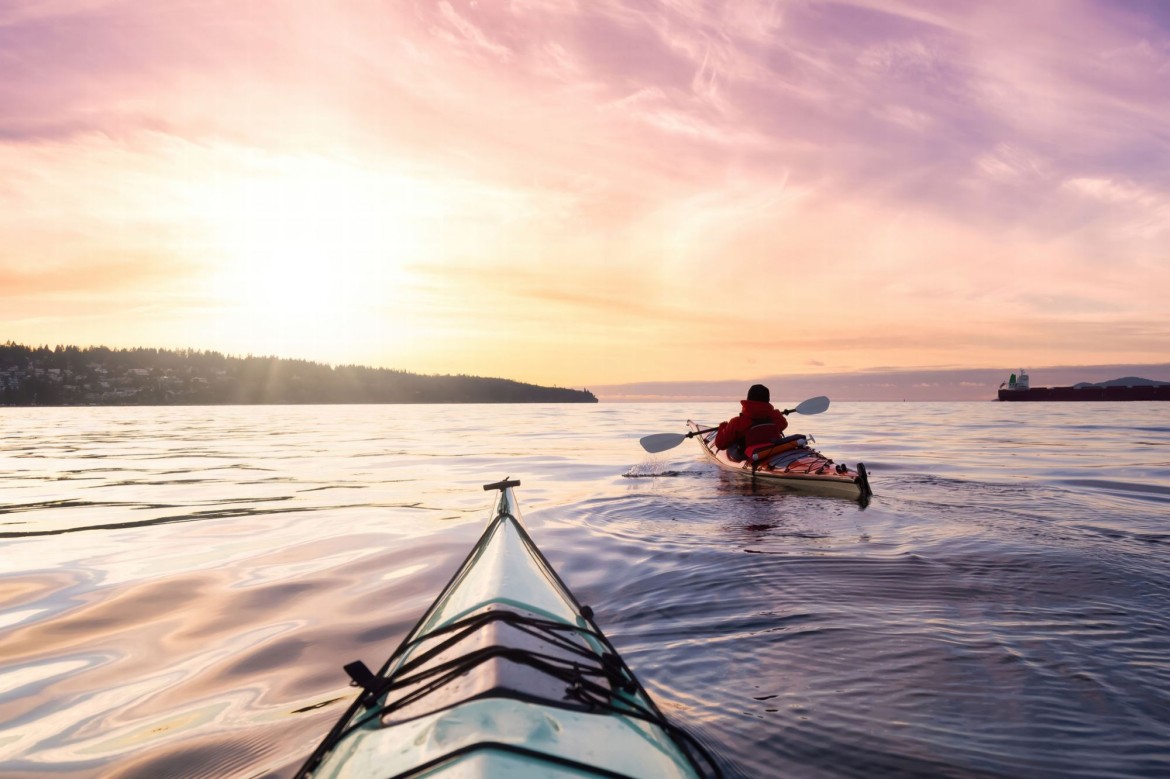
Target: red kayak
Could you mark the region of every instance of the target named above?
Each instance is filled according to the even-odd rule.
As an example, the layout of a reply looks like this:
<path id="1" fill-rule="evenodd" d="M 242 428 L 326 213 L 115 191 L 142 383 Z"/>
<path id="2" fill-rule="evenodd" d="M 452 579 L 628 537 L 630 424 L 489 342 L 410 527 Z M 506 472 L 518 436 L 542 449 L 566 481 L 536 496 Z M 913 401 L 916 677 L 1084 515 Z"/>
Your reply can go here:
<path id="1" fill-rule="evenodd" d="M 704 427 L 688 419 L 689 437 L 697 438 L 708 458 L 721 468 L 761 482 L 780 485 L 787 488 L 819 494 L 846 497 L 866 502 L 872 495 L 865 466 L 859 462 L 855 470 L 842 463 L 836 463 L 808 445 L 808 438 L 796 435 L 786 437 L 770 447 L 755 450 L 750 457 L 741 461 L 730 460 L 727 450 L 717 450 L 714 445 L 717 429 Z"/>

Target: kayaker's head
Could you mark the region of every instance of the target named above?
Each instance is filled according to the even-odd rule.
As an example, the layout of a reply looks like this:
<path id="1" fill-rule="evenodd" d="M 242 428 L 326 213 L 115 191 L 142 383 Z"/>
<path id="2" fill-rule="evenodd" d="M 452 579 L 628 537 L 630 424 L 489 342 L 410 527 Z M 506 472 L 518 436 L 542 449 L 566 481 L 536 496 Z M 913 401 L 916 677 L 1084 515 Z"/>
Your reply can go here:
<path id="1" fill-rule="evenodd" d="M 770 401 L 770 392 L 768 388 L 761 384 L 755 384 L 750 387 L 747 394 L 747 400 L 752 401 L 757 401 L 766 403 Z"/>

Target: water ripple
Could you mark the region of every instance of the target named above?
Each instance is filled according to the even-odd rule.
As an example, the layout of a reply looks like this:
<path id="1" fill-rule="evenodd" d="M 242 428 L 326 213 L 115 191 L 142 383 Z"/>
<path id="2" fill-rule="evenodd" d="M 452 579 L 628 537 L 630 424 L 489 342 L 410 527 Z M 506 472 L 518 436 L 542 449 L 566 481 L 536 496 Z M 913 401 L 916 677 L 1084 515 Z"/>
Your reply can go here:
<path id="1" fill-rule="evenodd" d="M 828 456 L 867 463 L 877 496 L 867 509 L 845 501 L 753 487 L 710 468 L 689 444 L 647 460 L 636 443 L 640 431 L 680 429 L 684 419 L 726 417 L 723 405 L 628 404 L 599 407 L 279 407 L 196 409 L 5 409 L 0 466 L 0 647 L 0 775 L 27 777 L 287 777 L 355 694 L 340 666 L 357 658 L 379 666 L 429 604 L 475 540 L 489 506 L 480 485 L 512 475 L 532 534 L 668 714 L 711 747 L 731 776 L 847 777 L 1162 776 L 1170 769 L 1170 574 L 1165 565 L 1170 433 L 1154 404 L 1100 404 L 1090 421 L 1066 407 L 1015 409 L 999 404 L 834 404 L 830 412 L 801 422 Z"/>

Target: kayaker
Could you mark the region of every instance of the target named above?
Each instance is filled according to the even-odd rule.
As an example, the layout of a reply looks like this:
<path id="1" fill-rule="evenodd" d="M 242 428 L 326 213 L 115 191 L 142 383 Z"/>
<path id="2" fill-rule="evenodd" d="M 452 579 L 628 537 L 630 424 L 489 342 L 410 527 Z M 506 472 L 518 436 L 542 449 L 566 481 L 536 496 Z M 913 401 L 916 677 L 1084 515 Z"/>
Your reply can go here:
<path id="1" fill-rule="evenodd" d="M 776 441 L 780 439 L 788 424 L 786 416 L 770 404 L 770 390 L 762 384 L 754 384 L 749 388 L 746 399 L 741 401 L 741 413 L 727 421 L 720 423 L 714 442 L 716 447 L 721 450 L 727 450 L 729 458 L 735 461 L 743 461 L 747 447 Z"/>

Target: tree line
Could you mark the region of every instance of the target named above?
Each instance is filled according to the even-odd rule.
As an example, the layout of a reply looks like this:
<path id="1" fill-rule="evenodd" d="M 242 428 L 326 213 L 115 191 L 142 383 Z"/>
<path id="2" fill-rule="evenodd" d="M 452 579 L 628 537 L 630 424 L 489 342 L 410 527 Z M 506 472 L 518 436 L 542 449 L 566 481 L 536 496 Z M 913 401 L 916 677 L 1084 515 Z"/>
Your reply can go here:
<path id="1" fill-rule="evenodd" d="M 231 356 L 215 351 L 63 346 L 32 347 L 8 341 L 0 346 L 0 405 L 246 404 L 359 403 L 545 403 L 598 402 L 590 391 L 530 384 L 506 379 L 463 375 L 422 375 L 399 370 L 353 365 L 332 366 L 305 360 L 262 356 Z"/>

